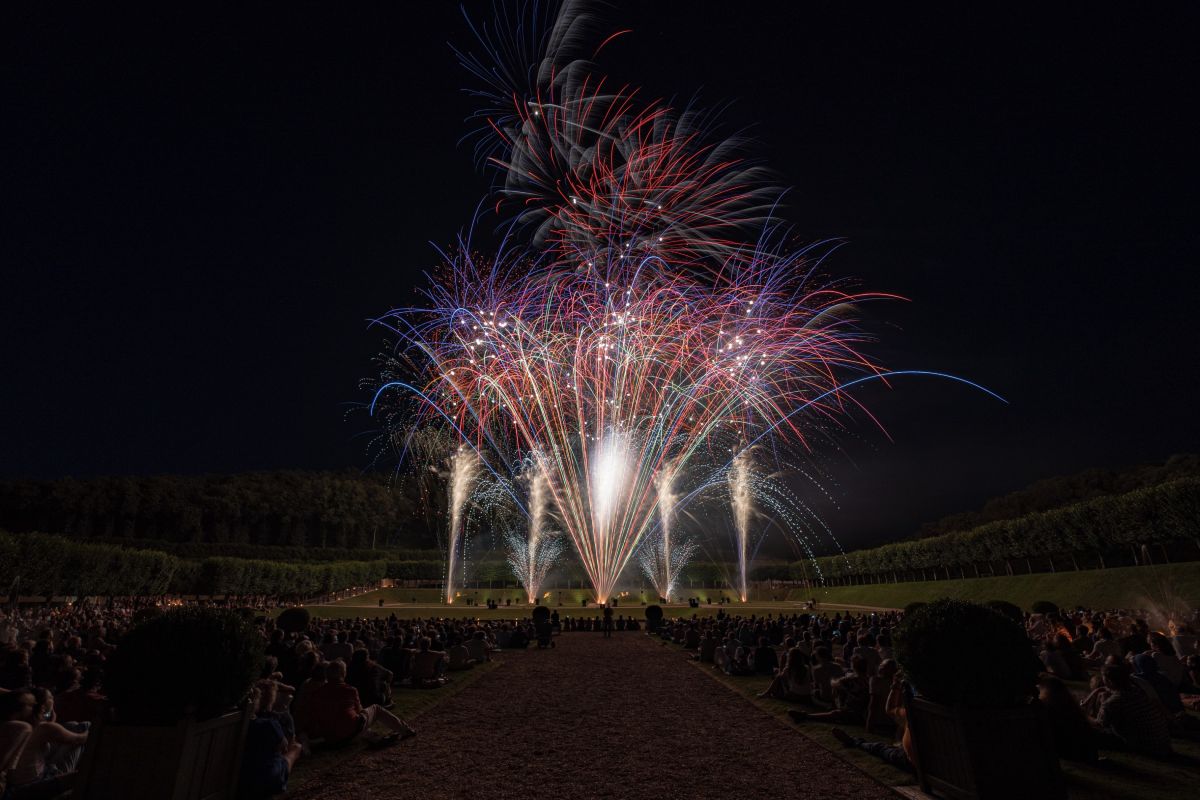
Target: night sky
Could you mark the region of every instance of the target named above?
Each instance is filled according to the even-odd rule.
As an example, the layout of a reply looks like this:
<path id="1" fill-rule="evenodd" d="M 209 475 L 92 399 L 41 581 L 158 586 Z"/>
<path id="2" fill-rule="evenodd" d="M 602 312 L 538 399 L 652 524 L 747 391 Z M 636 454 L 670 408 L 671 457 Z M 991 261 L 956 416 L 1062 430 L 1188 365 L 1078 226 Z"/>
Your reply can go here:
<path id="1" fill-rule="evenodd" d="M 1197 417 L 1198 181 L 1200 30 L 1196 8 L 1033 4 L 937 13 L 904 6 L 855 15 L 827 3 L 673 3 L 616 3 L 606 13 L 610 29 L 634 28 L 607 48 L 599 62 L 617 79 L 643 85 L 649 94 L 722 106 L 729 131 L 747 128 L 788 193 L 783 212 L 801 242 L 845 237 L 827 270 L 912 300 L 873 308 L 871 324 L 884 338 L 871 352 L 890 367 L 942 370 L 983 383 L 1012 401 L 1007 406 L 962 386 L 913 378 L 859 392 L 893 437 L 860 423 L 844 435 L 842 451 L 825 456 L 839 509 L 824 507 L 825 518 L 846 546 L 911 534 L 918 525 L 1053 474 L 1157 460 L 1200 446 Z M 161 9 L 83 17 L 74 8 L 5 7 L 0 243 L 0 474 L 13 477 L 367 467 L 364 417 L 344 416 L 383 339 L 364 320 L 406 300 L 436 260 L 430 243 L 449 244 L 489 186 L 464 143 L 468 80 L 446 43 L 471 44 L 455 3 L 287 6 L 220 17 Z"/>

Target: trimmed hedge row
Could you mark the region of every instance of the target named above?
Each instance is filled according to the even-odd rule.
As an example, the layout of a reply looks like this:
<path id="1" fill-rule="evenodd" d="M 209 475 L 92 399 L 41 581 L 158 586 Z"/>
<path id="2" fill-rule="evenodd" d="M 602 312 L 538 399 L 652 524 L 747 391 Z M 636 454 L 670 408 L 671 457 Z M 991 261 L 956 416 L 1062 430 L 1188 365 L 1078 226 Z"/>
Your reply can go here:
<path id="1" fill-rule="evenodd" d="M 1008 520 L 989 523 L 967 531 L 951 533 L 816 559 L 823 577 L 886 576 L 897 578 L 900 573 L 1049 556 L 1082 553 L 1099 553 L 1186 540 L 1200 540 L 1200 479 L 1187 478 L 1118 495 L 1106 496 L 1068 506 Z"/>
<path id="2" fill-rule="evenodd" d="M 0 591 L 42 595 L 70 594 L 75 595 L 159 595 L 167 592 L 178 567 L 178 559 L 159 551 L 127 549 L 109 545 L 86 544 L 61 537 L 36 534 L 15 536 L 0 532 Z"/>
<path id="3" fill-rule="evenodd" d="M 180 561 L 178 570 L 172 584 L 172 592 L 180 594 L 219 594 L 314 595 L 328 593 L 354 586 L 361 586 L 376 583 L 386 576 L 386 561 L 355 561 L 324 563 L 285 563 L 261 560 L 215 557 L 197 561 Z"/>
<path id="4" fill-rule="evenodd" d="M 175 542 L 161 539 L 131 539 L 110 538 L 101 540 L 91 539 L 86 541 L 162 551 L 183 559 L 200 560 L 211 557 L 227 557 L 292 562 L 372 561 L 379 560 L 402 561 L 438 561 L 442 559 L 441 551 L 434 549 L 394 548 L 339 548 L 259 544 Z"/>
<path id="5" fill-rule="evenodd" d="M 39 596 L 63 595 L 86 596 L 189 594 L 319 594 L 376 582 L 387 575 L 386 560 L 319 563 L 285 563 L 262 560 L 219 557 L 187 561 L 163 552 L 81 542 L 67 538 L 35 533 L 16 535 L 0 532 L 0 591 Z"/>

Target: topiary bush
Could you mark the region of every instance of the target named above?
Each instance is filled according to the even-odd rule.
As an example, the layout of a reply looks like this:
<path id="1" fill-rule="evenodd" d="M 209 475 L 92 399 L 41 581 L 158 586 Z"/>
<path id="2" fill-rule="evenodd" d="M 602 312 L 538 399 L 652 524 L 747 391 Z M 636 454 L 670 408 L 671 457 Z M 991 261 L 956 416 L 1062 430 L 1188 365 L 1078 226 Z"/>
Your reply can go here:
<path id="1" fill-rule="evenodd" d="M 997 612 L 1019 624 L 1024 624 L 1024 613 L 1018 606 L 1010 602 L 1002 600 L 991 600 L 983 605 Z"/>
<path id="2" fill-rule="evenodd" d="M 288 633 L 301 633 L 307 629 L 311 620 L 311 615 L 308 609 L 303 607 L 293 607 L 286 609 L 280 613 L 276 620 L 276 626 Z"/>
<path id="3" fill-rule="evenodd" d="M 244 699 L 262 667 L 264 655 L 264 642 L 253 626 L 235 612 L 201 608 L 178 608 L 163 613 L 140 624 L 122 638 L 106 669 L 105 687 L 121 722 L 140 724 L 172 724 L 190 715 L 202 720 L 215 716 L 237 705 Z"/>
<path id="4" fill-rule="evenodd" d="M 1032 613 L 1045 614 L 1053 614 L 1059 612 L 1059 607 L 1053 602 L 1046 600 L 1040 600 L 1034 602 L 1031 607 Z"/>
<path id="5" fill-rule="evenodd" d="M 942 599 L 918 608 L 904 618 L 893 637 L 895 657 L 917 691 L 926 698 L 939 704 L 991 708 L 1017 707 L 1026 703 L 1033 695 L 1042 664 L 1033 651 L 1023 629 L 1009 618 L 984 606 L 957 600 Z"/>
<path id="6" fill-rule="evenodd" d="M 645 608 L 644 614 L 647 620 L 647 630 L 651 632 L 655 631 L 660 627 L 664 614 L 662 608 L 657 605 L 650 605 Z"/>

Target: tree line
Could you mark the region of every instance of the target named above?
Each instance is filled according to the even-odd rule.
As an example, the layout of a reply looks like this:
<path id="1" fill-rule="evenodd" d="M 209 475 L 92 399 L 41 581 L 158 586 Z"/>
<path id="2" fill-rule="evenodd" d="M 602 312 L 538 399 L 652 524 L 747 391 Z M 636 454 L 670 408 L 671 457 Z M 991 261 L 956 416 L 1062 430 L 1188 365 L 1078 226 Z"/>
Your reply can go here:
<path id="1" fill-rule="evenodd" d="M 1047 478 L 1022 489 L 987 501 L 980 510 L 949 515 L 937 521 L 923 525 L 919 533 L 921 537 L 974 529 L 991 522 L 1018 518 L 1037 512 L 1047 511 L 1110 495 L 1119 495 L 1189 477 L 1200 477 L 1200 454 L 1173 455 L 1162 464 L 1140 465 L 1120 470 L 1091 469 L 1072 475 Z"/>
<path id="2" fill-rule="evenodd" d="M 437 549 L 439 532 L 445 523 L 445 479 L 432 470 L 394 476 L 355 473 L 284 471 L 227 475 L 72 478 L 45 481 L 25 480 L 0 481 L 0 529 L 19 532 L 38 531 L 58 533 L 89 541 L 123 543 L 134 541 L 190 559 L 213 555 L 290 560 L 374 560 L 381 557 L 423 561 Z M 1188 478 L 1200 478 L 1200 455 L 1175 455 L 1160 465 L 1145 465 L 1118 471 L 1095 470 L 1043 480 L 1017 492 L 988 501 L 981 510 L 952 515 L 922 527 L 921 536 L 973 530 L 986 525 Z"/>
<path id="3" fill-rule="evenodd" d="M 429 489 L 412 476 L 398 476 L 394 481 L 380 476 L 346 473 L 284 471 L 227 475 L 118 477 L 79 479 L 0 481 L 0 528 L 17 532 L 48 531 L 84 540 L 107 541 L 152 540 L 169 543 L 212 544 L 306 548 L 366 549 L 395 547 L 436 548 L 441 505 L 422 497 Z"/>
<path id="4" fill-rule="evenodd" d="M 444 580 L 445 558 L 435 546 L 438 520 L 428 516 L 438 499 L 417 495 L 434 491 L 419 481 L 396 487 L 381 479 L 353 474 L 282 472 L 232 476 L 166 477 L 0 482 L 0 525 L 22 533 L 43 528 L 65 536 L 0 534 L 0 591 L 16 582 L 27 594 L 320 594 L 386 579 L 435 583 Z M 965 529 L 809 561 L 757 561 L 749 575 L 754 581 L 869 582 L 955 577 L 1013 572 L 1015 562 L 1043 559 L 1053 568 L 1104 567 L 1124 553 L 1124 563 L 1154 561 L 1187 548 L 1188 558 L 1200 557 L 1200 480 L 1196 456 L 1176 456 L 1162 465 L 1115 473 L 1091 472 L 1069 477 L 1055 491 L 1015 493 L 998 505 L 985 506 L 984 516 L 1008 513 L 1075 495 L 1095 495 L 1073 503 L 989 521 Z M 505 584 L 514 580 L 506 561 L 496 552 L 484 551 L 468 562 L 470 582 Z M 734 567 L 718 561 L 695 561 L 686 568 L 681 580 L 693 586 L 722 585 Z M 577 560 L 567 557 L 557 566 L 551 579 L 574 583 L 586 579 Z"/>

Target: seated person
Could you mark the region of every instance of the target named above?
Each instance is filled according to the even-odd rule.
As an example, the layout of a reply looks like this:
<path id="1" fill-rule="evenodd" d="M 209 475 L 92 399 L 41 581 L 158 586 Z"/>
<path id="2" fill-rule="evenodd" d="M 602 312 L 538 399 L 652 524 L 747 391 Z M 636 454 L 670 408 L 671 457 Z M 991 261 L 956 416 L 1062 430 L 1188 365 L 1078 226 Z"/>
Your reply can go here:
<path id="1" fill-rule="evenodd" d="M 1133 658 L 1134 670 L 1132 680 L 1159 708 L 1168 721 L 1169 727 L 1173 733 L 1182 733 L 1200 728 L 1200 722 L 1188 715 L 1180 692 L 1165 676 L 1158 672 L 1157 663 L 1151 652 L 1145 652 Z"/>
<path id="2" fill-rule="evenodd" d="M 447 660 L 446 652 L 432 649 L 430 637 L 421 637 L 418 641 L 418 647 L 412 658 L 411 675 L 414 686 L 438 681 L 444 676 Z"/>
<path id="3" fill-rule="evenodd" d="M 1185 660 L 1189 657 L 1197 654 L 1198 650 L 1197 645 L 1199 640 L 1195 634 L 1191 625 L 1185 623 L 1174 626 L 1174 634 L 1172 641 L 1176 653 L 1181 660 Z"/>
<path id="4" fill-rule="evenodd" d="M 324 642 L 321 647 L 321 652 L 326 660 L 331 661 L 339 658 L 346 662 L 349 661 L 353 653 L 353 646 L 347 642 L 348 635 L 344 630 L 335 634 L 331 633 L 327 633 Z"/>
<path id="5" fill-rule="evenodd" d="M 25 650 L 19 648 L 5 653 L 4 665 L 0 670 L 0 689 L 5 689 L 13 691 L 27 687 L 31 685 L 33 676 L 29 661 L 29 653 Z"/>
<path id="6" fill-rule="evenodd" d="M 1075 678 L 1071 668 L 1055 640 L 1048 637 L 1043 644 L 1043 648 L 1039 654 L 1044 666 L 1049 673 L 1063 680 L 1071 680 Z"/>
<path id="7" fill-rule="evenodd" d="M 482 663 L 490 660 L 490 656 L 488 652 L 485 633 L 483 630 L 475 630 L 471 636 L 465 643 L 470 658 L 477 663 Z"/>
<path id="8" fill-rule="evenodd" d="M 779 665 L 778 658 L 773 647 L 769 643 L 767 637 L 759 637 L 757 647 L 753 650 L 752 661 L 753 672 L 760 675 L 774 675 Z"/>
<path id="9" fill-rule="evenodd" d="M 511 637 L 511 630 L 508 624 L 505 623 L 496 634 L 496 643 L 497 647 L 502 649 L 508 647 Z M 572 619 L 572 630 L 574 630 L 574 622 Z"/>
<path id="10" fill-rule="evenodd" d="M 1068 671 L 1068 680 L 1086 680 L 1088 676 L 1086 664 L 1083 657 L 1074 646 L 1070 638 L 1062 633 L 1055 635 L 1054 643 L 1059 654 Z"/>
<path id="11" fill-rule="evenodd" d="M 24 720 L 32 709 L 35 702 L 32 694 L 25 692 L 0 690 L 0 796 L 7 796 L 8 776 L 17 763 L 32 733 L 32 725 Z"/>
<path id="12" fill-rule="evenodd" d="M 447 652 L 448 658 L 447 669 L 454 671 L 459 671 L 469 669 L 474 665 L 474 661 L 470 658 L 470 652 L 464 644 L 459 643 L 450 647 Z"/>
<path id="13" fill-rule="evenodd" d="M 834 703 L 832 681 L 843 676 L 843 669 L 833 660 L 831 652 L 828 647 L 821 645 L 814 650 L 812 671 L 813 697 L 829 705 Z"/>
<path id="14" fill-rule="evenodd" d="M 1092 665 L 1103 665 L 1109 657 L 1121 658 L 1122 654 L 1120 643 L 1116 641 L 1111 630 L 1105 627 L 1100 627 L 1097 633 L 1097 640 L 1090 653 L 1086 658 L 1086 662 Z"/>
<path id="15" fill-rule="evenodd" d="M 903 701 L 904 689 L 897 671 L 892 679 L 885 705 L 886 712 L 892 720 L 900 739 L 896 744 L 868 741 L 862 738 L 850 736 L 847 732 L 839 728 L 832 729 L 831 734 L 846 747 L 858 748 L 884 761 L 897 768 L 910 773 L 915 771 L 913 765 L 914 761 L 911 734 L 906 722 L 906 712 Z"/>
<path id="16" fill-rule="evenodd" d="M 759 697 L 771 697 L 776 699 L 803 702 L 811 702 L 812 692 L 811 672 L 808 658 L 802 649 L 794 647 L 786 653 L 784 664 L 765 691 Z"/>
<path id="17" fill-rule="evenodd" d="M 867 662 L 867 675 L 874 675 L 882 660 L 878 650 L 876 648 L 876 637 L 870 633 L 865 633 L 859 639 L 858 645 L 852 651 L 851 658 L 855 655 L 861 656 Z"/>
<path id="18" fill-rule="evenodd" d="M 1166 636 L 1158 633 L 1153 633 L 1150 638 L 1151 652 L 1159 673 L 1167 679 L 1176 689 L 1185 690 L 1191 688 L 1191 683 L 1187 678 L 1186 670 L 1183 661 L 1176 655 L 1174 646 Z"/>
<path id="19" fill-rule="evenodd" d="M 300 756 L 302 747 L 295 739 L 294 729 L 289 733 L 288 728 L 292 726 L 290 714 L 270 711 L 275 702 L 277 689 L 274 681 L 267 680 L 259 683 L 255 690 L 257 695 L 254 699 L 259 712 L 250 722 L 245 737 L 239 784 L 242 798 L 270 798 L 286 790 L 291 770 Z"/>
<path id="20" fill-rule="evenodd" d="M 309 699 L 310 735 L 314 738 L 321 738 L 331 742 L 346 742 L 367 730 L 378 721 L 392 732 L 384 741 L 395 741 L 415 734 L 415 730 L 397 716 L 378 705 L 362 706 L 356 689 L 345 683 L 346 667 L 343 661 L 338 660 L 329 663 L 326 672 L 327 683 L 313 690 Z"/>
<path id="21" fill-rule="evenodd" d="M 718 643 L 716 638 L 711 631 L 707 631 L 701 640 L 699 645 L 698 660 L 703 663 L 713 663 Z"/>
<path id="22" fill-rule="evenodd" d="M 361 647 L 355 650 L 347 669 L 347 682 L 356 688 L 364 705 L 377 704 L 387 706 L 391 701 L 392 672 L 370 658 L 368 650 Z"/>
<path id="23" fill-rule="evenodd" d="M 738 641 L 732 631 L 729 632 L 720 647 L 724 652 L 724 661 L 717 661 L 718 665 L 728 665 L 733 662 L 740 646 Z"/>
<path id="24" fill-rule="evenodd" d="M 1173 753 L 1167 719 L 1158 706 L 1140 689 L 1134 685 L 1130 672 L 1124 664 L 1117 663 L 1104 665 L 1101 675 L 1106 692 L 1093 721 L 1101 735 L 1101 746 L 1130 750 L 1160 757 L 1168 756 Z"/>
<path id="25" fill-rule="evenodd" d="M 852 672 L 831 682 L 836 709 L 830 711 L 809 713 L 794 708 L 787 712 L 794 721 L 802 721 L 808 719 L 849 724 L 864 724 L 870 703 L 870 690 L 867 661 L 860 656 L 852 656 Z"/>
<path id="26" fill-rule="evenodd" d="M 314 691 L 325 684 L 328 667 L 328 662 L 318 661 L 309 671 L 309 677 L 299 688 L 293 702 L 291 711 L 298 734 L 303 738 L 313 738 L 311 732 L 311 700 Z"/>
<path id="27" fill-rule="evenodd" d="M 412 657 L 415 651 L 405 646 L 404 637 L 395 637 L 390 648 L 386 647 L 381 651 L 381 659 L 387 656 L 387 661 L 380 664 L 392 673 L 394 682 L 410 679 Z"/>
<path id="28" fill-rule="evenodd" d="M 1039 700 L 1046 710 L 1053 734 L 1055 749 L 1060 758 L 1071 761 L 1094 762 L 1098 759 L 1096 736 L 1087 716 L 1065 683 L 1057 677 L 1047 675 L 1038 680 Z"/>
<path id="29" fill-rule="evenodd" d="M 9 776 L 9 785 L 14 788 L 55 781 L 75 771 L 87 740 L 88 722 L 72 722 L 65 726 L 56 721 L 52 694 L 47 690 L 38 687 L 13 693 L 21 695 L 22 716 L 17 718 L 33 727 L 30 736 Z"/>
<path id="30" fill-rule="evenodd" d="M 732 660 L 727 662 L 726 668 L 726 672 L 731 675 L 738 676 L 751 675 L 755 673 L 750 662 L 750 653 L 748 649 L 744 647 L 738 647 Z"/>
<path id="31" fill-rule="evenodd" d="M 255 706 L 256 717 L 275 720 L 290 741 L 294 741 L 297 735 L 296 726 L 293 716 L 286 708 L 281 710 L 278 703 L 279 691 L 279 685 L 276 681 L 269 679 L 262 679 L 256 683 L 252 695 Z"/>
<path id="32" fill-rule="evenodd" d="M 875 732 L 889 732 L 894 728 L 894 723 L 887 709 L 887 699 L 890 693 L 892 685 L 898 672 L 898 664 L 892 659 L 886 659 L 878 663 L 877 672 L 868 679 L 869 693 L 869 703 L 866 715 L 865 727 L 868 733 Z"/>
<path id="33" fill-rule="evenodd" d="M 101 674 L 99 669 L 91 668 L 80 675 L 79 670 L 70 670 L 59 683 L 60 691 L 56 692 L 55 701 L 55 713 L 60 720 L 70 722 L 95 722 L 102 712 L 105 698 L 97 691 Z"/>
<path id="34" fill-rule="evenodd" d="M 529 638 L 521 626 L 518 625 L 512 630 L 508 639 L 507 647 L 513 649 L 527 649 L 529 642 Z"/>

